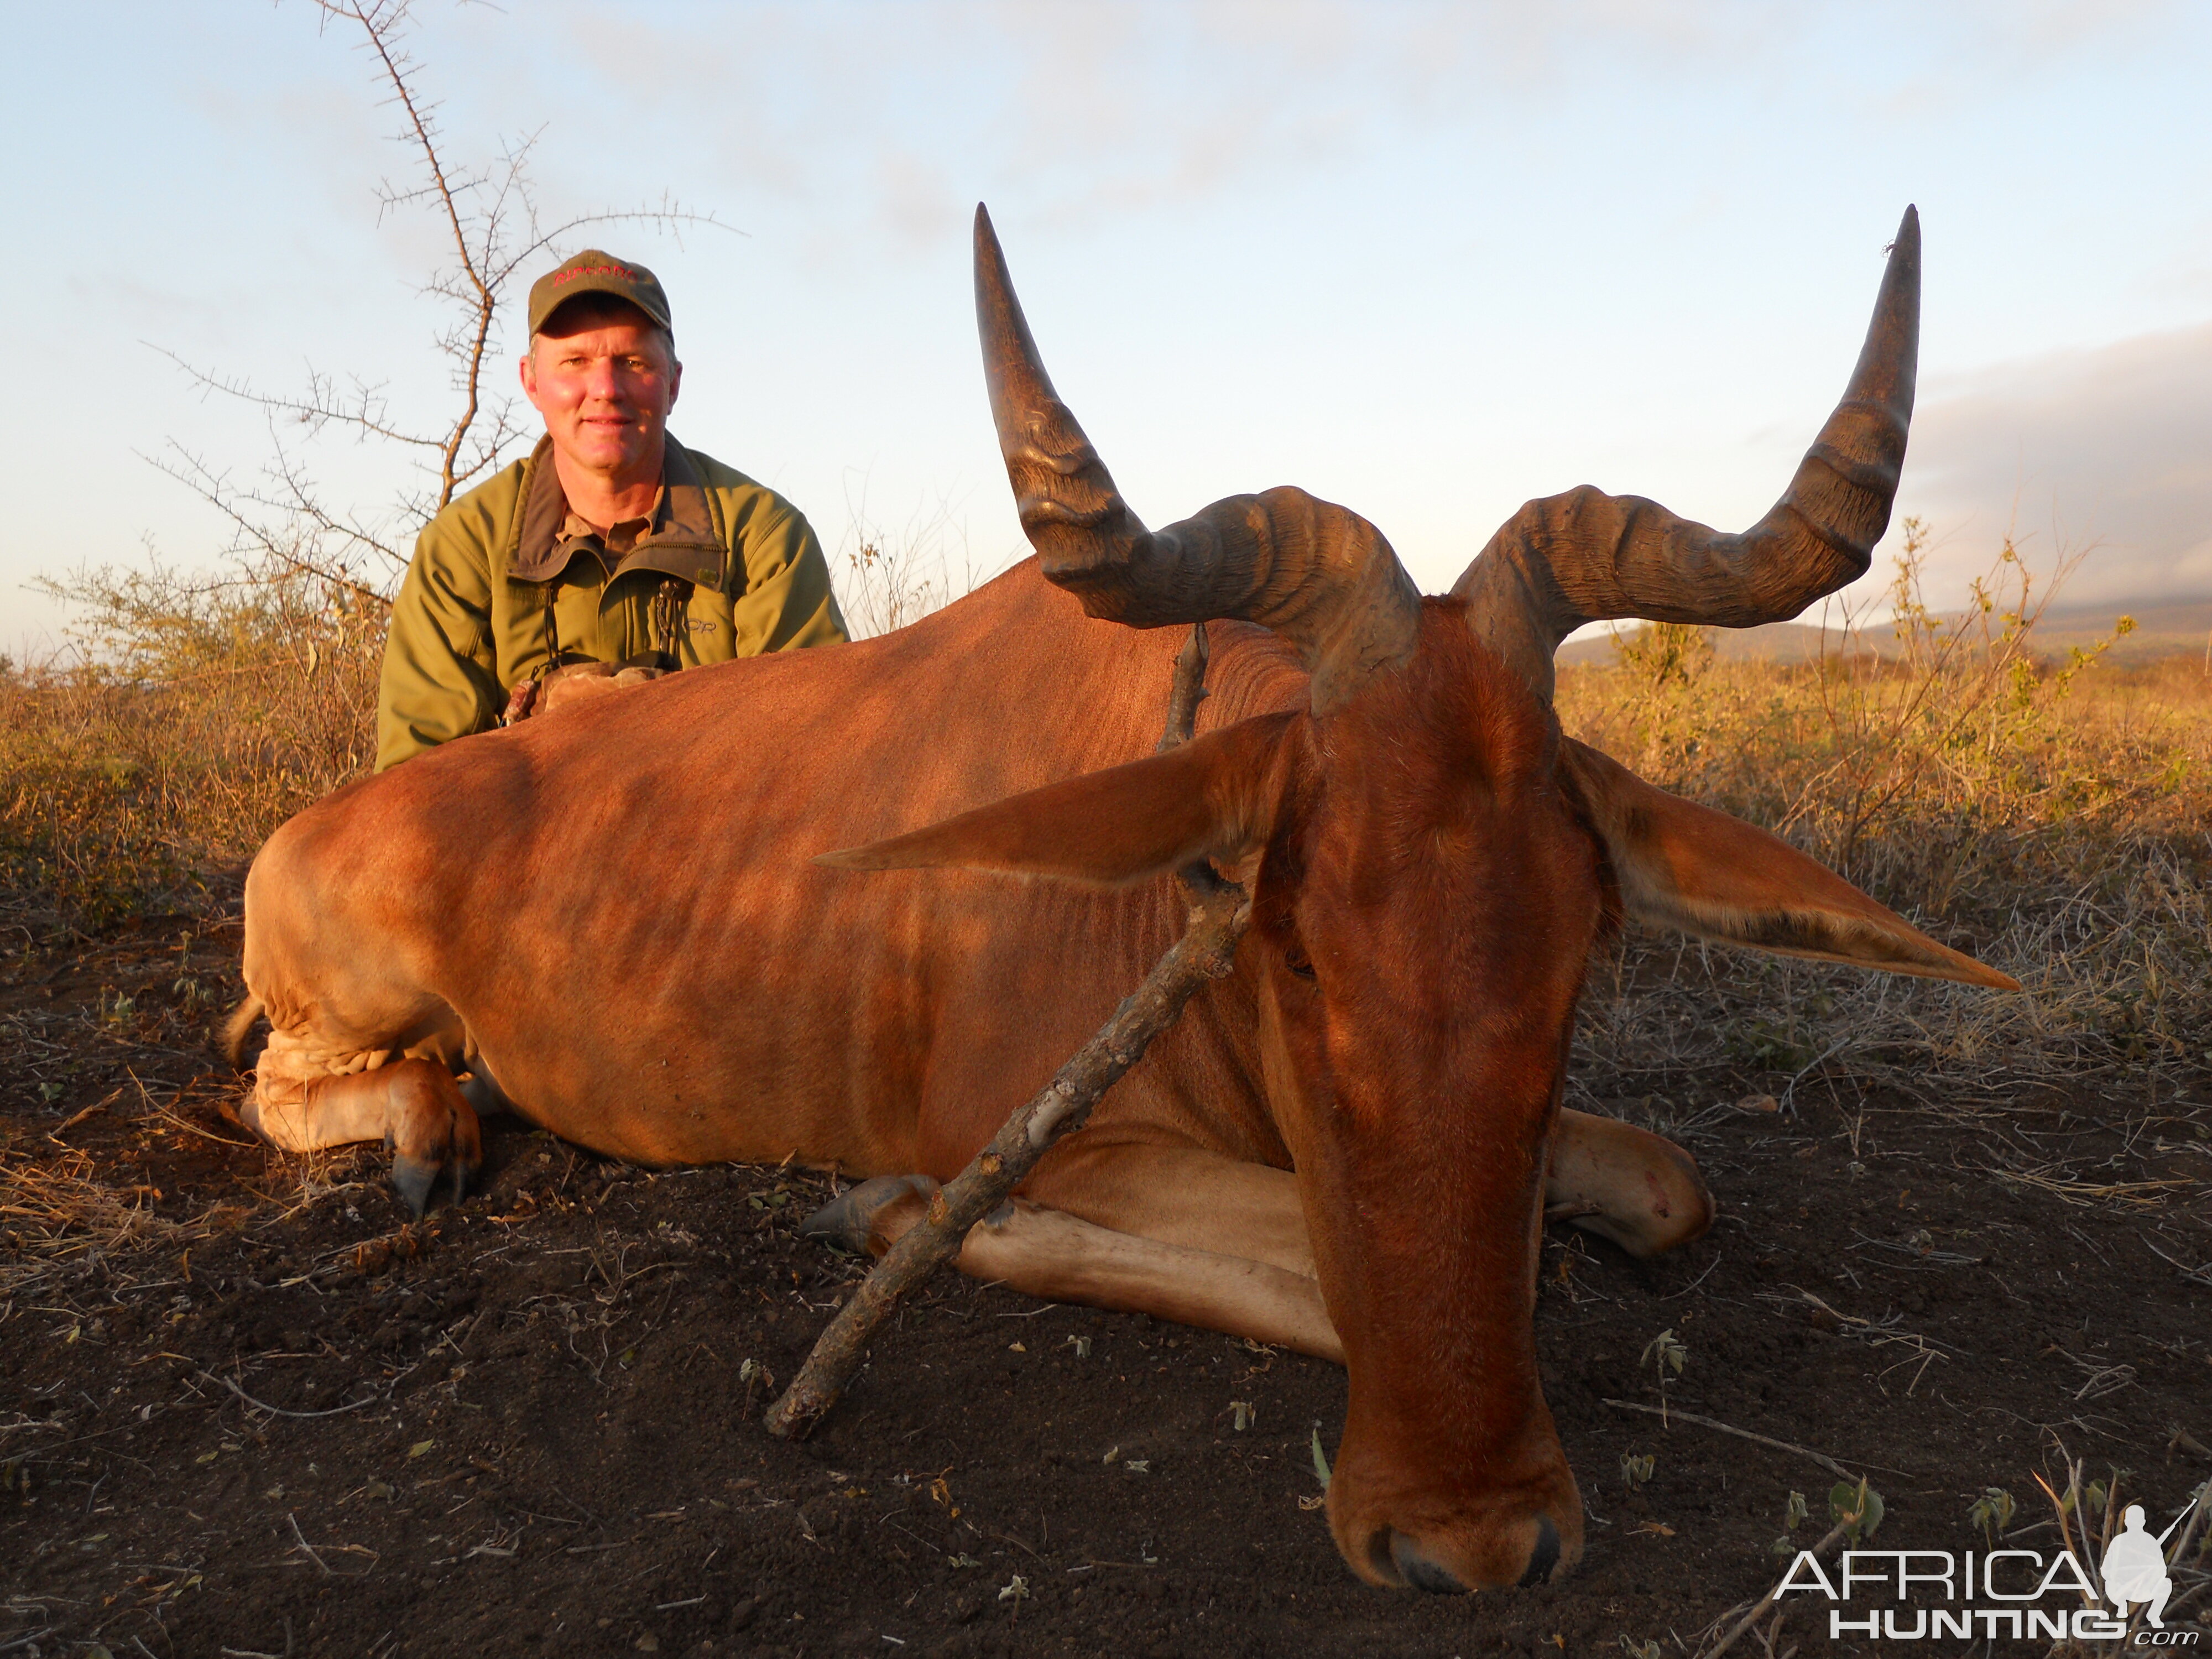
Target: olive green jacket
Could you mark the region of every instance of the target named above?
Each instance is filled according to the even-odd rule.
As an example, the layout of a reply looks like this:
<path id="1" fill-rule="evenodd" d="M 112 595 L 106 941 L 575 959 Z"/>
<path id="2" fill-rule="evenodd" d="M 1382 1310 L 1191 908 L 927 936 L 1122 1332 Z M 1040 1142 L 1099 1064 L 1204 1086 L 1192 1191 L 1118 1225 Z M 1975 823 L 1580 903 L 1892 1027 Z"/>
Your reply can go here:
<path id="1" fill-rule="evenodd" d="M 579 660 L 684 667 L 847 639 L 821 546 L 804 516 L 777 494 L 669 437 L 662 492 L 650 526 L 623 557 L 607 556 L 595 538 L 563 538 L 568 508 L 551 461 L 550 442 L 447 507 L 422 533 L 391 617 L 381 672 L 376 766 L 379 772 L 448 740 L 498 726 L 514 686 Z"/>

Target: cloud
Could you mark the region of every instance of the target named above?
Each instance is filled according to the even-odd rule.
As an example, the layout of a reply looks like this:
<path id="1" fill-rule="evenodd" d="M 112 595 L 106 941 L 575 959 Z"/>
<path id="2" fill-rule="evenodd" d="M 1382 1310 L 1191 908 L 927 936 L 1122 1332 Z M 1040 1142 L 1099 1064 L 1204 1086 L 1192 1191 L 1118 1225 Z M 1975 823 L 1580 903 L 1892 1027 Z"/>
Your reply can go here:
<path id="1" fill-rule="evenodd" d="M 1960 550 L 1944 564 L 1978 565 L 2008 528 L 2041 556 L 2095 546 L 2068 586 L 2069 600 L 2212 598 L 2212 323 L 1993 367 L 1925 389 L 1912 434 L 1908 502 Z"/>
<path id="2" fill-rule="evenodd" d="M 1534 15 L 1509 0 L 1406 0 L 1387 8 L 1340 0 L 1152 0 L 1129 4 L 1039 7 L 1019 0 L 832 6 L 776 2 L 746 8 L 746 28 L 732 35 L 659 13 L 610 33 L 596 7 L 570 5 L 562 72 L 587 63 L 592 107 L 628 105 L 632 131 L 673 106 L 685 111 L 684 144 L 712 154 L 728 181 L 789 202 L 840 202 L 848 234 L 876 234 L 904 252 L 932 240 L 957 244 L 965 216 L 939 204 L 985 194 L 1023 202 L 1031 221 L 1059 227 L 1227 200 L 1274 182 L 1354 167 L 1416 132 L 1473 128 L 1514 140 L 1519 117 L 1554 118 L 1560 102 L 1593 98 L 1592 77 L 1705 84 L 1802 33 L 1792 8 L 1752 0 L 1582 0 Z M 928 178 L 912 154 L 920 134 L 932 150 Z"/>

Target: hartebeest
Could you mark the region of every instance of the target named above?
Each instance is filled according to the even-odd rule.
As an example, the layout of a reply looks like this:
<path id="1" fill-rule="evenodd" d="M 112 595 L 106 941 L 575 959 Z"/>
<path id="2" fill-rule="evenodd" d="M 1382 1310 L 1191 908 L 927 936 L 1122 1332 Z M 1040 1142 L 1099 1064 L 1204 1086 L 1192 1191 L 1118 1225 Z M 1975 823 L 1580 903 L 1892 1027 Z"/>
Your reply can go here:
<path id="1" fill-rule="evenodd" d="M 478 1153 L 469 1090 L 591 1148 L 647 1164 L 798 1158 L 868 1177 L 818 1224 L 879 1249 L 1141 977 L 1179 927 L 1171 871 L 1201 856 L 1249 886 L 1254 917 L 1233 974 L 1204 994 L 1004 1212 L 970 1233 L 960 1265 L 1038 1295 L 1138 1310 L 1342 1358 L 1350 1398 L 1328 1510 L 1344 1557 L 1369 1582 L 1443 1589 L 1540 1580 L 1576 1559 L 1583 1510 L 1537 1383 L 1530 1312 L 1546 1200 L 1645 1254 L 1701 1231 L 1711 1206 L 1688 1158 L 1656 1136 L 1559 1108 L 1571 1019 L 1593 945 L 1625 915 L 1770 951 L 2000 987 L 2013 981 L 1940 945 L 1767 833 L 1660 792 L 1561 734 L 1549 702 L 1555 645 L 1585 619 L 1632 617 L 1741 626 L 1789 616 L 1863 571 L 1887 521 L 1906 439 L 1916 358 L 1918 229 L 1908 210 L 1850 389 L 1771 514 L 1739 537 L 1586 488 L 1522 508 L 1443 599 L 1422 599 L 1372 525 L 1292 489 L 1229 499 L 1159 532 L 1140 525 L 1047 378 L 986 217 L 978 211 L 977 300 L 993 412 L 1036 559 L 917 625 L 872 642 L 705 668 L 437 750 L 310 807 L 270 838 L 247 882 L 245 1027 L 264 1004 L 273 1029 L 245 1119 L 287 1148 L 388 1136 L 402 1187 L 418 1206 L 441 1166 L 465 1179 Z M 1194 741 L 1147 759 L 1181 628 L 1208 626 L 1212 685 Z"/>

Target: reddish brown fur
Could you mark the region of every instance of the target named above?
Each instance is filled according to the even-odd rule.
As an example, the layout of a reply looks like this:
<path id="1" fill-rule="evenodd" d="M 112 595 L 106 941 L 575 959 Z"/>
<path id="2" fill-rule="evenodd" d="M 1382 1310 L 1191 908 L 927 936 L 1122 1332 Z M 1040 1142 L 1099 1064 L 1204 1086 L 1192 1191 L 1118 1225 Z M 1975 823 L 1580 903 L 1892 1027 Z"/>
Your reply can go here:
<path id="1" fill-rule="evenodd" d="M 1546 709 L 1468 637 L 1453 605 L 1431 603 L 1416 662 L 1306 733 L 1310 752 L 1294 810 L 1270 847 L 1255 901 L 1255 929 L 1269 947 L 1262 999 L 1268 1093 L 1297 1168 L 1324 1293 L 1346 1347 L 1352 1397 L 1329 1507 L 1340 1547 L 1368 1576 L 1393 1580 L 1387 1528 L 1410 1534 L 1464 1583 L 1512 1583 L 1529 1560 L 1536 1516 L 1550 1515 L 1571 1561 L 1580 1547 L 1580 1504 L 1536 1384 L 1531 1317 L 1545 1159 L 1573 1007 L 1600 916 L 1596 850 L 1551 776 L 1557 734 Z"/>

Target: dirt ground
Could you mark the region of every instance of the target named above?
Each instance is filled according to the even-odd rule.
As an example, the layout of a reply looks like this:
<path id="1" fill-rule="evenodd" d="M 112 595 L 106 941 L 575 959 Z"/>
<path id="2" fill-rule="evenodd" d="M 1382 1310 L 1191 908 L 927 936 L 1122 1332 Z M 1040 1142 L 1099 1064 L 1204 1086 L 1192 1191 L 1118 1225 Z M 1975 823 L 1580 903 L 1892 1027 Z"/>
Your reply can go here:
<path id="1" fill-rule="evenodd" d="M 2020 1547 L 2051 1548 L 2051 1509 L 2033 1481 L 2068 1447 L 2164 1518 L 2212 1468 L 2212 1088 L 2178 1098 L 2059 1098 L 2009 1089 L 2002 1075 L 1940 1111 L 1827 1075 L 1776 1111 L 1737 1103 L 1783 1092 L 1787 1073 L 1651 1074 L 1597 1106 L 1674 1131 L 1698 1157 L 1723 1210 L 1708 1238 L 1656 1265 L 1559 1228 L 1547 1238 L 1536 1320 L 1546 1392 L 1589 1510 L 1586 1560 L 1556 1587 L 1452 1600 L 1367 1589 L 1339 1561 L 1318 1507 L 1313 1440 L 1333 1450 L 1344 1410 L 1342 1373 L 1326 1364 L 1144 1318 L 1048 1305 L 948 1276 L 912 1309 L 816 1440 L 784 1445 L 757 1422 L 859 1269 L 794 1236 L 827 1180 L 746 1166 L 652 1174 L 596 1159 L 512 1122 L 491 1124 L 484 1191 L 411 1227 L 371 1152 L 294 1161 L 248 1144 L 220 1110 L 234 1086 L 202 1047 L 235 981 L 235 927 L 175 916 L 65 949 L 13 939 L 0 975 L 0 1655 L 677 1654 L 1260 1655 L 1695 1654 L 1718 1618 L 1773 1583 L 1791 1492 L 1810 1500 L 1796 1545 L 1826 1531 L 1832 1461 L 1869 1478 L 1886 1502 L 1883 1547 L 1983 1548 L 1968 1508 L 1992 1486 L 2014 1493 Z M 1798 1601 L 1765 1653 L 1838 1654 L 1821 1603 Z M 1677 1375 L 1650 1348 L 1664 1330 L 1685 1354 Z M 1695 1416 L 1788 1443 L 1785 1449 L 1728 1435 Z"/>

